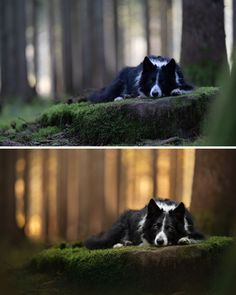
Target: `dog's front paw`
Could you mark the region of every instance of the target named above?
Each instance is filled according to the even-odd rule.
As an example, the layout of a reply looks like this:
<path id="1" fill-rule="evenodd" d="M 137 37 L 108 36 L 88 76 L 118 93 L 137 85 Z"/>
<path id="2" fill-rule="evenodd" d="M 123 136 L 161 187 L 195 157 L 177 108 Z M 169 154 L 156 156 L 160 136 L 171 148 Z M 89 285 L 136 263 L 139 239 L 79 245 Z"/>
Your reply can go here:
<path id="1" fill-rule="evenodd" d="M 124 99 L 124 98 L 120 96 L 121 97 L 117 97 L 113 100 L 116 101 L 120 101 Z"/>
<path id="2" fill-rule="evenodd" d="M 175 88 L 177 89 L 173 89 L 171 92 L 172 97 L 173 96 L 177 96 L 183 94 L 183 93 L 179 88 Z"/>
<path id="3" fill-rule="evenodd" d="M 113 248 L 120 248 L 124 246 L 122 243 L 118 243 L 114 245 L 113 244 Z"/>
<path id="4" fill-rule="evenodd" d="M 197 243 L 197 241 L 188 237 L 183 237 L 178 240 L 178 245 L 187 245 Z"/>

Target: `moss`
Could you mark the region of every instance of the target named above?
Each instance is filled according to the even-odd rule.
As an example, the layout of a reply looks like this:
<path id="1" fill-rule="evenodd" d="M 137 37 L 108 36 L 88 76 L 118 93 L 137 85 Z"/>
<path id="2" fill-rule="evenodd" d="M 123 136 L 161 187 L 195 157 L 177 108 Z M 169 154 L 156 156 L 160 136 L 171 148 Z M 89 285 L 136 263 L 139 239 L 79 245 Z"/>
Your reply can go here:
<path id="1" fill-rule="evenodd" d="M 233 243 L 234 239 L 227 237 L 212 237 L 207 240 L 198 244 L 183 246 L 173 246 L 162 248 L 154 248 L 128 247 L 117 249 L 98 250 L 92 251 L 83 248 L 63 247 L 62 249 L 57 247 L 45 250 L 33 258 L 30 264 L 30 269 L 41 273 L 60 274 L 69 281 L 77 284 L 79 288 L 96 288 L 96 290 L 103 289 L 135 288 L 138 290 L 145 290 L 148 292 L 154 292 L 157 285 L 160 292 L 172 292 L 178 290 L 179 286 L 186 290 L 190 290 L 198 276 L 198 285 L 195 290 L 203 290 L 209 283 L 217 270 L 217 265 L 224 254 Z M 167 277 L 172 280 L 170 286 L 166 284 Z"/>
<path id="2" fill-rule="evenodd" d="M 172 144 L 184 144 L 185 140 L 189 145 L 198 138 L 201 134 L 202 125 L 208 111 L 209 106 L 214 98 L 218 93 L 218 89 L 213 87 L 198 88 L 195 92 L 190 94 L 176 97 L 169 97 L 158 99 L 128 99 L 123 101 L 104 103 L 93 105 L 85 102 L 69 104 L 57 104 L 47 109 L 38 119 L 31 123 L 25 122 L 21 126 L 17 126 L 14 130 L 12 128 L 0 130 L 0 144 L 9 145 L 49 145 L 53 146 L 64 145 L 141 145 L 147 142 L 155 142 L 156 145 L 162 145 L 164 141 L 175 137 L 179 139 Z"/>
<path id="3" fill-rule="evenodd" d="M 55 134 L 60 132 L 61 130 L 61 129 L 55 126 L 50 126 L 43 128 L 39 129 L 34 133 L 32 135 L 32 139 L 35 140 L 41 140 L 46 139 L 51 136 Z"/>
<path id="4" fill-rule="evenodd" d="M 39 121 L 42 126 L 56 126 L 63 129 L 66 125 L 70 125 L 71 133 L 76 137 L 78 144 L 87 145 L 101 145 L 136 144 L 145 139 L 161 139 L 176 136 L 187 138 L 194 136 L 200 133 L 201 125 L 210 102 L 217 92 L 216 88 L 211 87 L 199 89 L 192 94 L 178 97 L 172 97 L 155 100 L 153 99 L 130 99 L 119 102 L 104 103 L 93 105 L 86 103 L 68 105 L 62 104 L 53 107 L 43 114 Z"/>

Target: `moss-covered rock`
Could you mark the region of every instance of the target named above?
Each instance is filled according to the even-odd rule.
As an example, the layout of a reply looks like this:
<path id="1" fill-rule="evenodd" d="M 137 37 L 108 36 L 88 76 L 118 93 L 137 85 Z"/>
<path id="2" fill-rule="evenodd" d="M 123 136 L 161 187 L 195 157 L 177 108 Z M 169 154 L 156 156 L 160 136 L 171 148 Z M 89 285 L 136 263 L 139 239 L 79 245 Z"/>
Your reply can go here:
<path id="1" fill-rule="evenodd" d="M 57 126 L 61 128 L 70 124 L 71 130 L 76 137 L 79 144 L 86 145 L 106 145 L 129 144 L 136 144 L 146 139 L 152 140 L 159 139 L 164 139 L 172 137 L 189 138 L 194 138 L 200 134 L 201 126 L 211 101 L 218 92 L 216 88 L 201 88 L 192 94 L 175 97 L 171 97 L 154 100 L 152 99 L 130 99 L 119 102 L 103 103 L 94 105 L 88 104 L 58 105 L 52 108 L 41 116 L 40 123 L 44 126 Z"/>
<path id="2" fill-rule="evenodd" d="M 169 97 L 158 99 L 127 99 L 123 101 L 95 104 L 83 103 L 65 104 L 58 104 L 51 107 L 39 117 L 38 121 L 31 123 L 26 123 L 15 130 L 0 132 L 0 144 L 6 145 L 10 142 L 17 142 L 21 144 L 32 145 L 145 145 L 145 142 L 152 141 L 157 145 L 168 144 L 181 144 L 186 141 L 193 141 L 201 134 L 201 127 L 211 102 L 218 92 L 218 88 L 208 87 L 206 88 L 200 88 L 191 94 L 175 97 Z"/>
<path id="3" fill-rule="evenodd" d="M 203 291 L 209 289 L 218 270 L 221 261 L 227 251 L 234 243 L 232 238 L 224 237 L 212 237 L 207 240 L 198 244 L 183 246 L 174 246 L 159 248 L 126 247 L 118 249 L 98 250 L 91 251 L 81 247 L 59 247 L 51 248 L 42 252 L 31 260 L 30 267 L 34 272 L 47 273 L 54 275 L 59 273 L 63 278 L 72 283 L 77 285 L 78 289 L 99 290 L 137 290 L 136 294 L 145 291 L 148 295 L 150 291 L 156 294 L 170 294 L 176 292 L 188 292 L 185 294 L 203 294 Z"/>

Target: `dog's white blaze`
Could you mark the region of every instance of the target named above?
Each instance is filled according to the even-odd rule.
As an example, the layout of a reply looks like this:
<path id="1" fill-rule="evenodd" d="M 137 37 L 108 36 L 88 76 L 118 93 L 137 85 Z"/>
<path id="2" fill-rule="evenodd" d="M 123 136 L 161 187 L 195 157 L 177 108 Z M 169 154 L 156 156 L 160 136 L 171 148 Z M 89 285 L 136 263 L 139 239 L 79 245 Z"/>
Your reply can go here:
<path id="1" fill-rule="evenodd" d="M 164 230 L 165 229 L 166 219 L 166 215 L 163 219 L 161 231 L 156 235 L 154 242 L 155 245 L 158 245 L 157 241 L 158 239 L 162 239 L 164 242 L 163 241 L 163 246 L 164 246 L 168 245 L 168 239 Z"/>
<path id="2" fill-rule="evenodd" d="M 156 201 L 156 203 L 160 209 L 163 209 L 163 211 L 168 212 L 171 210 L 174 210 L 177 206 L 178 205 L 174 204 L 169 205 L 171 204 L 166 204 L 162 202 Z"/>
<path id="3" fill-rule="evenodd" d="M 159 68 L 160 68 L 168 63 L 168 61 L 166 60 L 162 61 L 156 58 L 149 58 L 151 62 Z"/>
<path id="4" fill-rule="evenodd" d="M 150 96 L 153 97 L 155 96 L 152 94 L 157 93 L 158 93 L 158 97 L 161 97 L 162 96 L 162 92 L 161 89 L 158 84 L 155 84 L 152 88 L 150 92 Z"/>
<path id="5" fill-rule="evenodd" d="M 152 97 L 154 97 L 153 93 L 158 93 L 158 97 L 161 97 L 162 95 L 162 91 L 158 83 L 159 77 L 159 73 L 157 73 L 156 81 L 155 85 L 151 88 L 150 95 Z"/>

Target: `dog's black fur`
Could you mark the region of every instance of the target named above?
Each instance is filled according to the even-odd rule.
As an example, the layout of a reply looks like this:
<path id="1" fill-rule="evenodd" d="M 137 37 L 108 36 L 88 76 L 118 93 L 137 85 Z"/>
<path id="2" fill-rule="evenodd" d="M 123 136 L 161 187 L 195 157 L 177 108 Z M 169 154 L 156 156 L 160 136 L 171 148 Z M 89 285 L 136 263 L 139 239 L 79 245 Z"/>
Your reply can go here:
<path id="1" fill-rule="evenodd" d="M 162 246 L 194 243 L 198 240 L 202 240 L 204 236 L 195 230 L 193 220 L 191 215 L 182 202 L 179 204 L 171 200 L 151 199 L 148 205 L 140 210 L 130 210 L 123 213 L 108 231 L 98 236 L 93 236 L 84 242 L 84 245 L 89 249 L 102 249 L 125 245 L 149 245 Z"/>
<path id="2" fill-rule="evenodd" d="M 95 103 L 112 101 L 117 98 L 134 97 L 157 97 L 184 94 L 193 90 L 193 86 L 187 83 L 184 79 L 183 73 L 179 65 L 172 59 L 160 56 L 148 56 L 150 57 L 145 57 L 142 63 L 135 67 L 127 67 L 121 70 L 112 82 L 111 84 L 91 94 L 88 98 L 90 102 Z"/>

